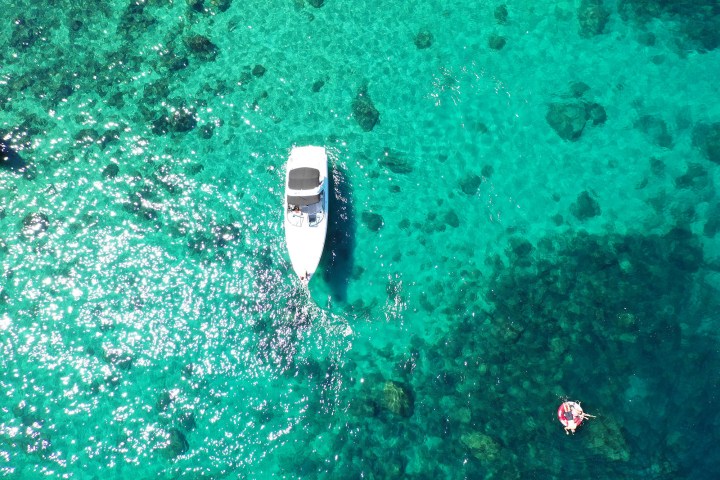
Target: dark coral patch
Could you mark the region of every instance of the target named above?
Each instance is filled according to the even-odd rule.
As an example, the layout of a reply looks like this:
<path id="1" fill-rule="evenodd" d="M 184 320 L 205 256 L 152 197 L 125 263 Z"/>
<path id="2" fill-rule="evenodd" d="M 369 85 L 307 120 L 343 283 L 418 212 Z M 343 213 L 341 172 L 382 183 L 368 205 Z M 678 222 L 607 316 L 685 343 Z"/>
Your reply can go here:
<path id="1" fill-rule="evenodd" d="M 434 40 L 434 36 L 430 31 L 426 29 L 421 29 L 416 35 L 414 39 L 414 43 L 417 49 L 426 49 L 433 45 L 432 44 Z"/>
<path id="2" fill-rule="evenodd" d="M 577 198 L 570 208 L 572 214 L 581 221 L 583 221 L 601 214 L 601 209 L 598 202 L 593 198 L 590 195 L 587 191 L 583 191 Z"/>
<path id="3" fill-rule="evenodd" d="M 361 87 L 352 103 L 353 116 L 362 129 L 367 132 L 372 131 L 374 127 L 377 123 L 380 115 L 368 93 L 367 86 L 366 84 Z"/>
<path id="4" fill-rule="evenodd" d="M 363 212 L 361 216 L 362 221 L 365 226 L 372 231 L 376 232 L 380 230 L 384 225 L 384 221 L 383 217 L 379 214 L 372 212 Z"/>
<path id="5" fill-rule="evenodd" d="M 707 159 L 715 163 L 720 164 L 720 122 L 709 124 L 702 123 L 697 125 L 693 130 L 692 141 L 694 147 L 698 148 Z"/>
<path id="6" fill-rule="evenodd" d="M 184 43 L 190 53 L 204 61 L 214 61 L 219 52 L 218 47 L 207 37 L 200 35 L 192 35 L 185 38 Z"/>
<path id="7" fill-rule="evenodd" d="M 610 12 L 604 5 L 602 0 L 582 0 L 577 11 L 578 20 L 580 25 L 580 34 L 585 37 L 589 37 L 603 33 L 603 31 L 609 19 Z"/>
<path id="8" fill-rule="evenodd" d="M 500 35 L 494 34 L 489 37 L 488 41 L 488 45 L 491 49 L 495 50 L 499 50 L 503 49 L 506 44 L 506 39 Z"/>

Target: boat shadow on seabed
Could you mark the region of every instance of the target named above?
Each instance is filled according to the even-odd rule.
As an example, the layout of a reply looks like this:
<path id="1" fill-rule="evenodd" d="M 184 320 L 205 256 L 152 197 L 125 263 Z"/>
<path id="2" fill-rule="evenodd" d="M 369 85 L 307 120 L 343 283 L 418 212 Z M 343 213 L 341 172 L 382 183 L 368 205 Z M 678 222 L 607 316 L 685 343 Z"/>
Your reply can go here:
<path id="1" fill-rule="evenodd" d="M 326 249 L 320 264 L 323 279 L 329 290 L 328 309 L 331 302 L 342 305 L 346 302 L 348 287 L 354 268 L 353 255 L 355 244 L 355 218 L 352 197 L 352 189 L 349 182 L 346 168 L 336 161 L 331 170 L 330 187 L 331 195 L 329 206 L 329 214 L 328 237 L 326 241 Z"/>

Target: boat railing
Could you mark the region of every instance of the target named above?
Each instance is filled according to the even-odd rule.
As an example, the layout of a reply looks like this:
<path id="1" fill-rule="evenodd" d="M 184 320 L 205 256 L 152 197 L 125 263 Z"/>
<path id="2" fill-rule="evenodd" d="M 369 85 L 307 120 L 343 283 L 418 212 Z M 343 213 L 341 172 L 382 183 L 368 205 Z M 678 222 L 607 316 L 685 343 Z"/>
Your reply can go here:
<path id="1" fill-rule="evenodd" d="M 295 212 L 291 210 L 290 209 L 287 213 L 288 222 L 292 225 L 297 227 L 301 227 L 303 223 L 304 215 L 304 214 L 299 212 Z"/>

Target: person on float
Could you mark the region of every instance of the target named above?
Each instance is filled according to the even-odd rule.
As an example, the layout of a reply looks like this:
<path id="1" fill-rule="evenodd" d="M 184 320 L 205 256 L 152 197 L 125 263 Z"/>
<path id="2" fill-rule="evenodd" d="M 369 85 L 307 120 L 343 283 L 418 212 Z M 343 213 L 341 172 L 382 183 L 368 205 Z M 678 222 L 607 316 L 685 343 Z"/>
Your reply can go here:
<path id="1" fill-rule="evenodd" d="M 590 418 L 595 418 L 595 416 L 587 414 L 583 411 L 579 402 L 566 402 L 561 405 L 559 415 L 561 423 L 563 423 L 566 434 L 575 433 L 576 429 L 579 427 L 583 420 Z"/>

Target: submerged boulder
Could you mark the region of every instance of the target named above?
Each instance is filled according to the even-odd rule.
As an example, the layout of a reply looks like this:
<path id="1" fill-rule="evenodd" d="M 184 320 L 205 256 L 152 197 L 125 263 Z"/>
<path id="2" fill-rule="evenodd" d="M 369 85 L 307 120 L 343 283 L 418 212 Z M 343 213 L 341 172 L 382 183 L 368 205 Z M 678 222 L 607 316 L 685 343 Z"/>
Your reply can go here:
<path id="1" fill-rule="evenodd" d="M 194 109 L 182 105 L 179 107 L 175 108 L 155 119 L 152 123 L 151 131 L 156 135 L 163 135 L 169 132 L 178 133 L 185 133 L 194 129 L 197 125 L 197 118 Z"/>
<path id="2" fill-rule="evenodd" d="M 605 109 L 600 104 L 596 103 L 586 103 L 585 105 L 587 117 L 591 121 L 593 126 L 601 125 L 604 124 L 607 119 L 607 115 Z"/>
<path id="3" fill-rule="evenodd" d="M 369 95 L 367 89 L 367 85 L 365 84 L 359 89 L 355 99 L 353 100 L 352 105 L 353 116 L 362 129 L 367 132 L 372 131 L 379 119 L 379 111 L 375 108 L 374 104 Z"/>
<path id="4" fill-rule="evenodd" d="M 384 225 L 384 221 L 383 217 L 379 214 L 372 212 L 363 212 L 361 216 L 362 222 L 372 231 L 376 232 L 380 230 Z"/>
<path id="5" fill-rule="evenodd" d="M 0 168 L 7 168 L 13 170 L 22 170 L 26 165 L 25 163 L 18 153 L 0 136 Z"/>
<path id="6" fill-rule="evenodd" d="M 491 34 L 488 40 L 488 45 L 491 49 L 496 50 L 501 50 L 506 44 L 506 39 L 502 36 L 495 34 Z"/>
<path id="7" fill-rule="evenodd" d="M 28 237 L 40 235 L 48 229 L 50 223 L 48 217 L 44 213 L 34 212 L 27 215 L 23 220 L 23 234 Z"/>
<path id="8" fill-rule="evenodd" d="M 185 45 L 190 53 L 204 61 L 214 61 L 219 51 L 218 47 L 207 37 L 200 35 L 192 35 L 184 39 Z"/>
<path id="9" fill-rule="evenodd" d="M 710 178 L 707 169 L 700 164 L 696 163 L 689 163 L 685 173 L 675 179 L 675 184 L 677 188 L 684 189 L 698 189 L 706 187 L 710 184 Z"/>
<path id="10" fill-rule="evenodd" d="M 413 168 L 409 161 L 399 156 L 394 153 L 389 149 L 385 149 L 383 156 L 380 158 L 379 163 L 380 165 L 389 169 L 394 173 L 401 174 L 406 174 L 412 172 Z"/>
<path id="11" fill-rule="evenodd" d="M 422 29 L 415 35 L 414 42 L 415 46 L 419 49 L 427 49 L 432 45 L 434 38 L 431 32 L 426 29 Z"/>
<path id="12" fill-rule="evenodd" d="M 461 179 L 460 184 L 461 190 L 467 195 L 472 196 L 477 194 L 479 188 L 482 183 L 483 179 L 479 176 L 475 174 L 471 174 Z"/>
<path id="13" fill-rule="evenodd" d="M 444 223 L 453 228 L 457 228 L 460 224 L 460 220 L 458 214 L 453 210 L 449 210 L 444 214 L 443 219 Z"/>
<path id="14" fill-rule="evenodd" d="M 546 120 L 559 136 L 565 140 L 571 141 L 575 141 L 579 139 L 585 127 L 588 118 L 586 106 L 583 102 L 577 101 L 568 101 L 566 102 L 556 102 L 549 105 L 546 116 Z"/>
<path id="15" fill-rule="evenodd" d="M 618 423 L 610 418 L 603 417 L 598 419 L 593 422 L 593 434 L 589 440 L 589 446 L 595 453 L 613 461 L 628 461 L 630 458 L 629 448 Z"/>
<path id="16" fill-rule="evenodd" d="M 709 124 L 698 124 L 693 130 L 692 141 L 694 147 L 698 148 L 707 159 L 715 163 L 720 164 L 720 122 Z"/>
<path id="17" fill-rule="evenodd" d="M 114 163 L 110 163 L 104 168 L 102 172 L 102 176 L 105 178 L 115 178 L 119 173 L 119 167 L 118 165 Z"/>
<path id="18" fill-rule="evenodd" d="M 399 382 L 393 381 L 389 381 L 384 384 L 381 406 L 387 410 L 397 415 L 408 418 L 413 415 L 414 407 L 414 400 L 412 392 L 408 386 Z"/>
<path id="19" fill-rule="evenodd" d="M 508 10 L 505 4 L 498 6 L 494 11 L 494 16 L 498 24 L 503 24 L 507 23 L 508 15 Z"/>
<path id="20" fill-rule="evenodd" d="M 635 127 L 639 129 L 655 143 L 664 148 L 672 148 L 673 144 L 673 140 L 668 130 L 667 124 L 663 119 L 650 115 L 643 115 L 635 123 Z"/>
<path id="21" fill-rule="evenodd" d="M 251 72 L 252 75 L 256 77 L 262 77 L 266 72 L 266 68 L 262 65 L 260 64 L 256 64 L 258 65 L 255 65 Z"/>
<path id="22" fill-rule="evenodd" d="M 589 37 L 603 33 L 604 28 L 608 21 L 609 17 L 609 12 L 604 6 L 602 0 L 582 0 L 577 11 L 578 20 L 580 25 L 580 34 L 585 37 Z"/>
<path id="23" fill-rule="evenodd" d="M 462 434 L 460 441 L 470 452 L 476 459 L 485 462 L 490 462 L 496 459 L 500 450 L 497 442 L 487 435 L 477 432 Z"/>
<path id="24" fill-rule="evenodd" d="M 104 354 L 104 359 L 108 364 L 113 365 L 120 369 L 125 371 L 129 370 L 132 366 L 134 359 L 131 354 L 120 349 L 108 349 Z"/>
<path id="25" fill-rule="evenodd" d="M 597 201 L 591 197 L 587 191 L 583 191 L 578 197 L 576 201 L 570 206 L 571 213 L 580 220 L 583 221 L 601 214 L 601 209 Z"/>
<path id="26" fill-rule="evenodd" d="M 165 455 L 169 458 L 174 458 L 185 453 L 189 450 L 189 444 L 184 434 L 176 428 L 171 428 L 169 432 L 168 439 L 163 449 Z"/>
<path id="27" fill-rule="evenodd" d="M 212 6 L 217 8 L 220 12 L 224 12 L 228 10 L 231 6 L 232 0 L 210 0 L 210 2 Z"/>
<path id="28" fill-rule="evenodd" d="M 317 80 L 319 81 L 314 82 L 311 88 L 312 92 L 316 93 L 320 91 L 323 87 L 325 85 L 325 81 L 321 80 Z"/>

